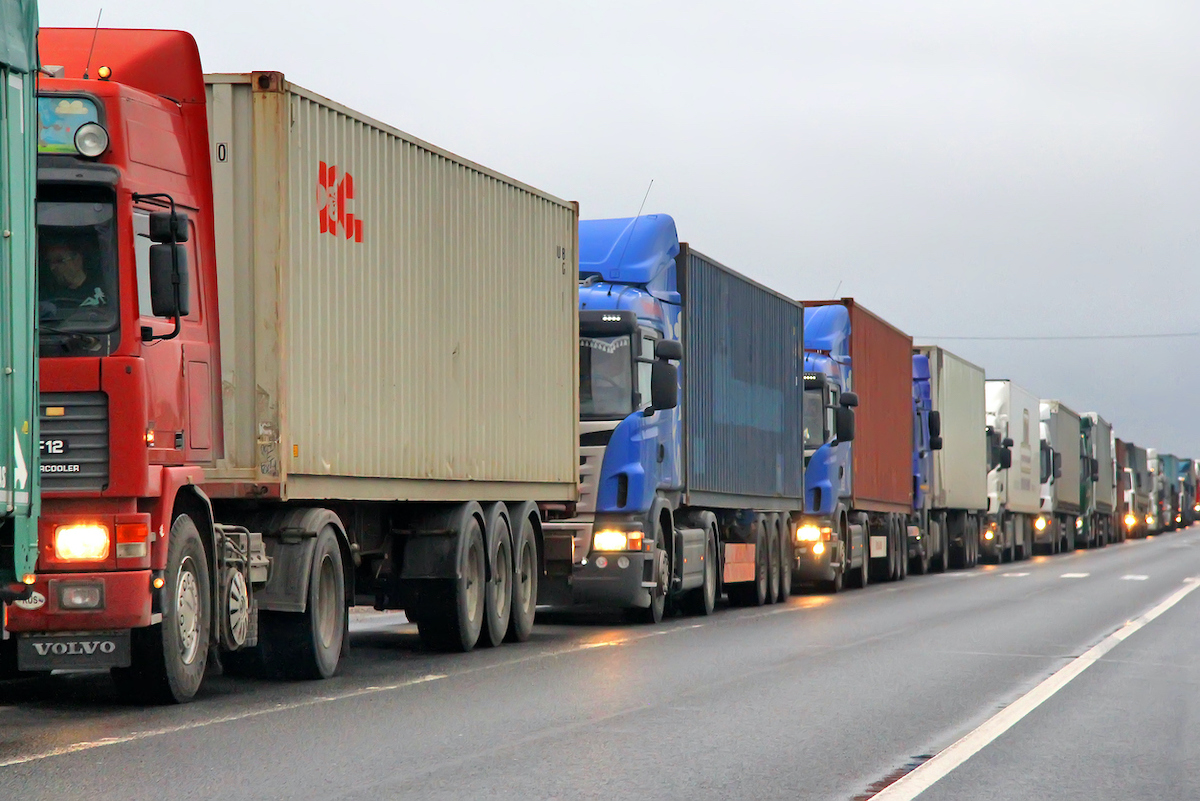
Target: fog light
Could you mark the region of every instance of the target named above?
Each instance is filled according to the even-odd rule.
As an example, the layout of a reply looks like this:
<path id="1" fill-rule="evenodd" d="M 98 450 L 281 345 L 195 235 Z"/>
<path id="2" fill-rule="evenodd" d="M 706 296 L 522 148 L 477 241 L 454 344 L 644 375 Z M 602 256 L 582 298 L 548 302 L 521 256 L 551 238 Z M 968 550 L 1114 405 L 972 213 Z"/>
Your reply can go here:
<path id="1" fill-rule="evenodd" d="M 103 586 L 99 584 L 70 584 L 60 586 L 58 591 L 59 607 L 65 610 L 75 610 L 98 609 L 103 607 Z"/>
<path id="2" fill-rule="evenodd" d="M 825 547 L 822 542 L 818 541 L 812 547 L 812 553 L 816 555 L 820 555 L 824 553 Z"/>
<path id="3" fill-rule="evenodd" d="M 1124 519 L 1126 527 L 1132 529 L 1137 523 L 1137 518 L 1132 514 L 1127 514 Z"/>
<path id="4" fill-rule="evenodd" d="M 993 531 L 990 530 L 985 533 L 985 539 L 989 541 L 993 540 L 995 535 Z"/>
<path id="5" fill-rule="evenodd" d="M 109 533 L 106 526 L 95 524 L 59 526 L 55 531 L 54 538 L 55 556 L 59 561 L 98 561 L 106 559 L 109 553 Z"/>
<path id="6" fill-rule="evenodd" d="M 1035 528 L 1039 531 L 1044 531 L 1047 526 L 1047 521 L 1045 517 L 1039 516 L 1035 521 Z"/>
<path id="7" fill-rule="evenodd" d="M 622 556 L 617 559 L 617 565 L 620 569 L 624 569 L 629 567 L 630 563 L 628 557 Z"/>
<path id="8" fill-rule="evenodd" d="M 596 567 L 602 569 L 606 568 L 608 564 L 607 557 L 601 556 L 596 558 L 595 563 Z"/>
<path id="9" fill-rule="evenodd" d="M 1083 522 L 1082 518 L 1077 518 L 1075 524 L 1075 526 L 1077 530 L 1081 530 L 1083 526 Z"/>

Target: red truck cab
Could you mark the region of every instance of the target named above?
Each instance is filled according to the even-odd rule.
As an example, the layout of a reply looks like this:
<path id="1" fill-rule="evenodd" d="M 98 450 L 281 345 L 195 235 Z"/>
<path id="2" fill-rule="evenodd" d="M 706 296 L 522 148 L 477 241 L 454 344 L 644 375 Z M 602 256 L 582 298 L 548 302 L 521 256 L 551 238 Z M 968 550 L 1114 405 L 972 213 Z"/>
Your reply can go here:
<path id="1" fill-rule="evenodd" d="M 209 505 L 197 486 L 222 451 L 219 348 L 211 171 L 203 73 L 195 40 L 184 32 L 42 28 L 38 43 L 49 76 L 40 79 L 38 181 L 42 477 L 44 497 L 33 598 L 9 609 L 7 628 L 17 636 L 20 666 L 27 671 L 79 666 L 124 668 L 162 620 L 162 593 L 192 593 L 191 603 L 209 602 L 196 587 L 168 586 L 168 531 L 181 510 L 212 523 Z M 154 248 L 174 248 L 186 313 L 174 320 L 155 316 L 151 276 Z M 176 221 L 165 245 L 162 229 L 173 209 Z"/>

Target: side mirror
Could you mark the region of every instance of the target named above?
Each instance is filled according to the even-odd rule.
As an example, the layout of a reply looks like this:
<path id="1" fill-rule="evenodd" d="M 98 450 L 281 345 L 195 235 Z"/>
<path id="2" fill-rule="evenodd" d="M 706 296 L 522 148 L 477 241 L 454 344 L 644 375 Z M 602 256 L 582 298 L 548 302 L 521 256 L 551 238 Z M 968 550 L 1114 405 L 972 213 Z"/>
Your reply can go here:
<path id="1" fill-rule="evenodd" d="M 839 402 L 842 407 L 850 408 L 854 408 L 858 406 L 859 402 L 857 394 L 853 392 L 844 392 L 840 395 Z"/>
<path id="2" fill-rule="evenodd" d="M 672 340 L 658 340 L 655 345 L 654 353 L 655 359 L 678 361 L 682 360 L 683 356 L 683 348 L 680 342 Z"/>
<path id="3" fill-rule="evenodd" d="M 835 409 L 835 430 L 836 438 L 839 443 L 852 442 L 855 437 L 855 414 L 852 408 L 843 406 Z"/>
<path id="4" fill-rule="evenodd" d="M 1000 452 L 999 457 L 999 467 L 1006 470 L 1012 467 L 1012 454 L 1010 450 L 1005 449 Z"/>
<path id="5" fill-rule="evenodd" d="M 150 284 L 152 312 L 154 316 L 167 318 L 186 317 L 189 313 L 189 293 L 186 249 L 182 245 L 156 244 L 149 248 L 150 264 Z"/>
<path id="6" fill-rule="evenodd" d="M 150 214 L 149 223 L 149 237 L 153 242 L 166 244 L 187 242 L 189 234 L 188 229 L 188 216 L 184 213 L 176 211 L 173 216 L 171 212 L 154 212 Z"/>
<path id="7" fill-rule="evenodd" d="M 928 424 L 929 434 L 931 438 L 940 437 L 941 433 L 941 427 L 940 412 L 936 411 L 930 411 L 928 414 Z"/>
<path id="8" fill-rule="evenodd" d="M 1061 453 L 1057 452 L 1054 452 L 1052 457 L 1053 471 L 1053 477 L 1057 479 L 1062 477 L 1062 462 Z"/>
<path id="9" fill-rule="evenodd" d="M 943 440 L 941 436 L 930 436 L 930 451 L 938 451 L 942 449 L 943 445 Z"/>
<path id="10" fill-rule="evenodd" d="M 1012 438 L 1004 438 L 1001 443 L 1004 448 L 1010 448 L 1014 446 L 1014 442 Z"/>
<path id="11" fill-rule="evenodd" d="M 646 410 L 647 414 L 660 410 L 667 410 L 675 408 L 678 404 L 678 368 L 667 361 L 660 359 L 653 362 L 651 377 L 651 406 Z"/>

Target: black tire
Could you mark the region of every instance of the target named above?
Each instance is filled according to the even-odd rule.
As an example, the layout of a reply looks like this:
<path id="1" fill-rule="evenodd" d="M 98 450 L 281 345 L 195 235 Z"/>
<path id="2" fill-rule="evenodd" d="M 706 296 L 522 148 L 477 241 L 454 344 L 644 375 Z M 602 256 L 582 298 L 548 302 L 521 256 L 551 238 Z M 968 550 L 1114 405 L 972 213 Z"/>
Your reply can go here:
<path id="1" fill-rule="evenodd" d="M 335 528 L 327 523 L 317 535 L 309 578 L 306 608 L 304 612 L 262 611 L 260 615 L 259 649 L 264 672 L 272 677 L 296 680 L 317 680 L 332 677 L 336 672 L 347 634 L 348 611 L 346 598 L 344 565 L 340 546 Z"/>
<path id="2" fill-rule="evenodd" d="M 903 581 L 908 577 L 910 559 L 908 535 L 907 527 L 905 521 L 901 518 L 897 516 L 895 525 L 899 542 L 899 563 L 898 567 L 899 573 L 898 580 Z"/>
<path id="3" fill-rule="evenodd" d="M 852 557 L 852 543 L 849 539 L 850 535 L 848 527 L 844 534 L 846 544 L 843 571 L 843 579 L 848 586 L 858 589 L 865 589 L 870 584 L 869 553 L 869 539 L 862 543 L 863 552 L 859 568 L 855 573 L 850 566 Z"/>
<path id="4" fill-rule="evenodd" d="M 187 514 L 175 518 L 170 530 L 164 588 L 162 595 L 162 622 L 149 627 L 131 630 L 131 665 L 127 668 L 114 668 L 111 673 L 120 696 L 129 702 L 162 704 L 183 703 L 192 699 L 200 687 L 206 669 L 211 629 L 211 586 L 206 552 L 195 523 Z"/>
<path id="5" fill-rule="evenodd" d="M 763 519 L 763 532 L 767 545 L 768 556 L 766 604 L 774 604 L 778 599 L 779 595 L 781 555 L 776 523 L 777 515 L 765 515 Z"/>
<path id="6" fill-rule="evenodd" d="M 659 583 L 651 592 L 651 601 L 648 607 L 643 608 L 637 607 L 626 610 L 626 619 L 631 622 L 652 625 L 656 625 L 662 621 L 666 610 L 667 592 L 670 583 L 671 571 L 670 560 L 660 525 L 656 523 L 654 527 L 654 557 L 659 563 Z"/>
<path id="7" fill-rule="evenodd" d="M 478 518 L 471 514 L 464 533 L 465 541 L 459 551 L 458 579 L 429 580 L 418 592 L 418 630 L 421 640 L 426 646 L 437 650 L 468 653 L 477 644 L 484 625 L 486 588 L 485 549 L 482 527 Z"/>
<path id="8" fill-rule="evenodd" d="M 479 643 L 484 646 L 497 647 L 502 644 L 508 631 L 512 612 L 514 563 L 510 526 L 506 515 L 495 514 L 488 524 L 495 527 L 495 532 L 491 534 L 492 543 L 489 556 L 492 577 L 488 580 L 485 596 L 485 625 Z"/>
<path id="9" fill-rule="evenodd" d="M 718 563 L 715 531 L 710 527 L 706 537 L 704 574 L 702 586 L 689 592 L 686 606 L 690 613 L 701 616 L 711 615 L 715 610 L 718 580 Z"/>
<path id="10" fill-rule="evenodd" d="M 513 557 L 514 571 L 512 585 L 512 598 L 509 625 L 505 639 L 509 642 L 526 642 L 531 635 L 536 612 L 539 572 L 539 563 L 532 521 L 526 519 L 515 522 L 516 531 L 513 541 Z"/>
<path id="11" fill-rule="evenodd" d="M 792 595 L 792 572 L 795 561 L 794 547 L 792 543 L 790 523 L 787 518 L 780 516 L 777 521 L 777 526 L 779 542 L 779 586 L 776 600 L 780 603 L 785 602 Z"/>

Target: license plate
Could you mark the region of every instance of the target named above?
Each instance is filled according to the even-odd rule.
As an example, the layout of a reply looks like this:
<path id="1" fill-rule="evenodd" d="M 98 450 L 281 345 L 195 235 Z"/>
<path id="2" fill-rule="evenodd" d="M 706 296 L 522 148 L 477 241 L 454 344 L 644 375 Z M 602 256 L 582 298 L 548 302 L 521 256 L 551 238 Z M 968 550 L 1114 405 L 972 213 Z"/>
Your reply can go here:
<path id="1" fill-rule="evenodd" d="M 18 670 L 38 671 L 76 668 L 91 669 L 101 669 L 115 667 L 126 667 L 130 665 L 130 631 L 100 631 L 66 635 L 22 635 L 18 641 Z"/>

